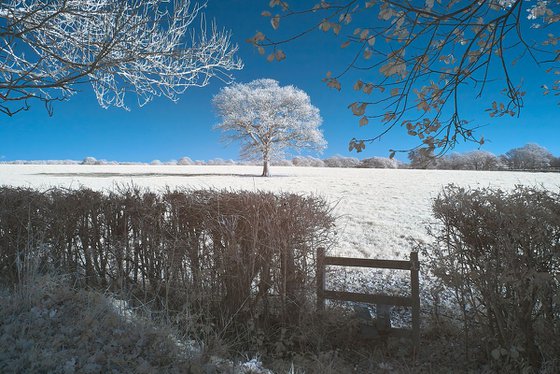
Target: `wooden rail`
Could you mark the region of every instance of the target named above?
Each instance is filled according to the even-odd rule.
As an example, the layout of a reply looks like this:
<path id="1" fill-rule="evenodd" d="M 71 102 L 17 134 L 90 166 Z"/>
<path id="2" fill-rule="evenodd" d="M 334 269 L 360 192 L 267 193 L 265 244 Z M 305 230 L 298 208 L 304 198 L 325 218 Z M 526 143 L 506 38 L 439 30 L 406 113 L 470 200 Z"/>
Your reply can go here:
<path id="1" fill-rule="evenodd" d="M 417 252 L 411 252 L 409 261 L 335 257 L 326 257 L 324 248 L 317 248 L 317 310 L 325 310 L 325 299 L 344 301 L 368 303 L 377 305 L 379 311 L 379 306 L 403 306 L 412 308 L 412 329 L 393 328 L 389 329 L 389 333 L 398 336 L 408 336 L 412 338 L 414 347 L 416 353 L 419 347 L 420 319 L 419 276 L 419 261 Z M 411 283 L 411 296 L 406 297 L 400 296 L 392 296 L 384 294 L 370 294 L 338 291 L 334 291 L 325 289 L 325 274 L 326 266 L 335 266 L 358 267 L 404 270 L 409 270 Z"/>

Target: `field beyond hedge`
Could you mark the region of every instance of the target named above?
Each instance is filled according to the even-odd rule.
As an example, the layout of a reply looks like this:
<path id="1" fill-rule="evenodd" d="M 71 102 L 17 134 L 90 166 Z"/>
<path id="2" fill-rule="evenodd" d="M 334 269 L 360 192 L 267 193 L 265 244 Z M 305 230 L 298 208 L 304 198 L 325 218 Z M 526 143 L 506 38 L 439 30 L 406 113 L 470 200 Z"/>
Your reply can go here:
<path id="1" fill-rule="evenodd" d="M 431 203 L 444 186 L 451 183 L 459 186 L 512 188 L 517 184 L 540 186 L 553 191 L 560 189 L 560 173 L 536 173 L 493 171 L 460 171 L 438 170 L 318 168 L 296 167 L 272 167 L 272 178 L 260 178 L 261 168 L 257 166 L 221 166 L 89 165 L 0 165 L 0 185 L 23 186 L 44 189 L 54 186 L 75 188 L 83 186 L 95 189 L 111 189 L 116 185 L 133 185 L 157 190 L 166 187 L 211 188 L 239 190 L 307 193 L 319 195 L 335 206 L 338 242 L 333 251 L 340 255 L 375 258 L 392 258 L 407 259 L 411 247 L 406 238 L 427 239 L 425 225 L 434 221 L 431 213 Z"/>

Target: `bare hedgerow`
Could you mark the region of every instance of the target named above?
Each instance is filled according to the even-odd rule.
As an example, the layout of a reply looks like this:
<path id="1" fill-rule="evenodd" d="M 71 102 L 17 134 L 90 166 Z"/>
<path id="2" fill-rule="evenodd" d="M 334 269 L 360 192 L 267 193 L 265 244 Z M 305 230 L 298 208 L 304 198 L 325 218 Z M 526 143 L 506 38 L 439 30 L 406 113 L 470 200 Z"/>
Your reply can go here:
<path id="1" fill-rule="evenodd" d="M 470 346 L 486 348 L 491 365 L 500 370 L 514 371 L 521 370 L 543 370 L 549 366 L 559 368 L 557 359 L 560 355 L 560 297 L 560 194 L 533 187 L 517 186 L 510 192 L 490 188 L 467 189 L 451 185 L 445 188 L 435 200 L 433 206 L 434 215 L 439 221 L 439 225 L 431 228 L 435 243 L 425 248 L 425 254 L 430 262 L 431 271 L 448 287 L 454 290 L 464 318 L 464 329 L 467 354 Z"/>
<path id="2" fill-rule="evenodd" d="M 200 319 L 200 323 L 211 324 L 224 333 L 235 330 L 236 323 L 253 319 L 259 323 L 291 323 L 299 320 L 299 314 L 313 303 L 314 291 L 314 255 L 316 248 L 330 244 L 333 222 L 330 209 L 324 200 L 318 197 L 263 192 L 200 190 L 167 190 L 161 193 L 129 187 L 107 193 L 83 189 L 75 190 L 53 189 L 43 192 L 30 189 L 2 187 L 0 193 L 0 267 L 3 282 L 17 283 L 23 274 L 19 266 L 41 249 L 40 272 L 53 269 L 72 276 L 76 282 L 92 287 L 118 291 L 148 303 L 156 310 L 164 311 L 174 318 L 185 313 Z"/>

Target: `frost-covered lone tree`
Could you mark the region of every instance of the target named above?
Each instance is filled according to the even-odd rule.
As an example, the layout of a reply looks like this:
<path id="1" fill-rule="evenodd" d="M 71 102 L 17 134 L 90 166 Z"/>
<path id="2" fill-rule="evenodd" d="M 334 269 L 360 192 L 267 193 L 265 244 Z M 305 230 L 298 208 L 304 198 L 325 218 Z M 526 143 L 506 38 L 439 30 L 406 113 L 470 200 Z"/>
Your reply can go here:
<path id="1" fill-rule="evenodd" d="M 260 79 L 244 84 L 236 84 L 223 88 L 213 99 L 213 103 L 219 116 L 223 119 L 215 128 L 224 132 L 224 140 L 241 142 L 240 156 L 245 159 L 252 159 L 261 158 L 263 162 L 263 169 L 262 176 L 270 176 L 269 165 L 271 160 L 283 157 L 287 149 L 299 150 L 304 149 L 323 150 L 326 146 L 326 142 L 319 127 L 322 122 L 318 109 L 311 104 L 309 96 L 303 91 L 293 86 L 280 86 L 277 81 L 269 79 Z"/>
<path id="2" fill-rule="evenodd" d="M 193 4 L 188 0 L 9 0 L 0 2 L 0 32 L 2 45 L 0 49 L 0 111 L 10 116 L 22 110 L 28 110 L 31 101 L 43 102 L 51 114 L 51 102 L 66 99 L 75 93 L 80 84 L 90 83 L 102 107 L 116 106 L 126 108 L 125 97 L 126 92 L 135 92 L 140 106 L 146 104 L 155 96 L 163 96 L 174 100 L 190 86 L 206 86 L 211 76 L 230 81 L 229 71 L 242 68 L 242 62 L 235 57 L 237 46 L 231 44 L 229 32 L 218 30 L 215 25 L 207 32 L 205 19 L 201 12 L 204 6 Z M 195 35 L 194 21 L 200 17 L 200 28 Z"/>

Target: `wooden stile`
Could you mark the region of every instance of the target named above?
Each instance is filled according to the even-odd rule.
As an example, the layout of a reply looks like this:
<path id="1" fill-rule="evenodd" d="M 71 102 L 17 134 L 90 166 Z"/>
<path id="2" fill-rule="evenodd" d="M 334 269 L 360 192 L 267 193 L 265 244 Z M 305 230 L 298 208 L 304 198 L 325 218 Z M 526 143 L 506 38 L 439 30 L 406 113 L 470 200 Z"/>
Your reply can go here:
<path id="1" fill-rule="evenodd" d="M 320 312 L 325 309 L 325 299 L 344 301 L 357 302 L 372 304 L 411 307 L 412 311 L 412 330 L 404 329 L 392 328 L 388 330 L 391 335 L 409 337 L 412 339 L 414 347 L 414 355 L 416 355 L 419 347 L 420 327 L 420 308 L 419 285 L 419 261 L 417 252 L 410 252 L 410 261 L 335 257 L 326 257 L 324 248 L 317 248 L 317 267 L 316 277 L 317 283 L 317 308 Z M 405 270 L 410 271 L 411 289 L 411 295 L 407 297 L 399 296 L 393 296 L 382 294 L 371 294 L 325 290 L 325 274 L 326 266 L 335 266 L 360 267 Z"/>

